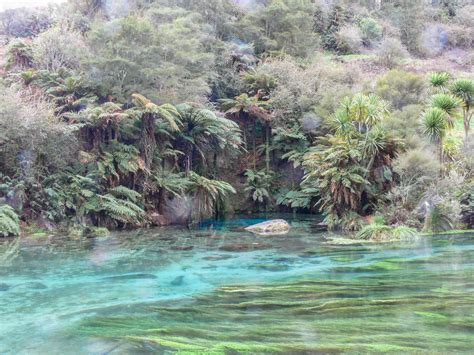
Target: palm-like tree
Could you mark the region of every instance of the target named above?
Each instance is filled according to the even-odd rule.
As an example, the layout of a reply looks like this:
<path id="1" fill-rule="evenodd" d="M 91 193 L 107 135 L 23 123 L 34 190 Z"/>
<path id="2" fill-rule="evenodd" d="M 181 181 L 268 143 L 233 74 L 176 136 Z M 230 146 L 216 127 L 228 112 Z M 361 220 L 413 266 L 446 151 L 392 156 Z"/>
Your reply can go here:
<path id="1" fill-rule="evenodd" d="M 443 161 L 443 140 L 446 134 L 446 131 L 448 127 L 447 122 L 447 113 L 439 108 L 434 107 L 429 109 L 424 113 L 422 118 L 423 122 L 424 130 L 424 134 L 430 138 L 430 140 L 439 146 L 439 157 L 441 164 Z"/>
<path id="2" fill-rule="evenodd" d="M 197 203 L 194 213 L 195 217 L 199 220 L 203 218 L 204 216 L 212 214 L 213 210 L 217 204 L 222 202 L 228 194 L 232 194 L 236 193 L 235 189 L 228 183 L 224 181 L 214 180 L 201 176 L 191 171 L 188 176 L 190 183 L 190 189 L 195 195 Z"/>
<path id="3" fill-rule="evenodd" d="M 434 72 L 429 74 L 428 80 L 430 85 L 434 92 L 446 92 L 450 79 L 451 81 L 451 76 L 449 73 L 445 72 Z"/>
<path id="4" fill-rule="evenodd" d="M 352 99 L 346 98 L 342 101 L 341 106 L 334 115 L 333 121 L 337 134 L 348 137 L 353 130 L 349 129 L 351 124 L 356 126 L 359 132 L 365 131 L 367 133 L 371 128 L 379 123 L 389 115 L 389 107 L 386 101 L 373 94 L 366 95 L 362 94 L 356 94 Z"/>
<path id="5" fill-rule="evenodd" d="M 135 107 L 129 110 L 128 112 L 130 116 L 140 119 L 141 123 L 140 146 L 146 171 L 150 171 L 156 146 L 156 120 L 159 119 L 166 122 L 171 131 L 179 131 L 181 123 L 180 119 L 180 115 L 176 107 L 170 104 L 157 105 L 142 95 L 138 94 L 133 94 L 132 96 Z"/>
<path id="6" fill-rule="evenodd" d="M 363 125 L 367 131 L 372 127 L 382 121 L 388 115 L 389 111 L 387 102 L 386 102 L 377 96 L 373 94 L 366 95 L 360 94 L 356 94 L 352 100 L 349 110 L 350 117 L 356 122 Z"/>
<path id="7" fill-rule="evenodd" d="M 321 144 L 311 149 L 305 156 L 302 163 L 306 173 L 303 180 L 306 185 L 318 189 L 320 198 L 318 204 L 322 212 L 326 215 L 326 221 L 331 228 L 339 226 L 342 220 L 348 213 L 353 212 L 358 213 L 362 212 L 362 196 L 370 182 L 366 178 L 366 169 L 360 164 L 363 153 L 358 145 L 353 144 L 343 137 L 329 135 L 320 140 Z"/>
<path id="8" fill-rule="evenodd" d="M 454 81 L 452 85 L 451 92 L 458 98 L 462 101 L 463 119 L 464 123 L 465 137 L 467 137 L 469 133 L 471 120 L 473 115 L 470 111 L 474 103 L 474 81 L 467 79 L 459 79 Z"/>
<path id="9" fill-rule="evenodd" d="M 269 164 L 269 156 L 270 126 L 271 117 L 268 111 L 269 106 L 269 102 L 259 100 L 259 95 L 251 96 L 245 93 L 230 99 L 224 99 L 220 100 L 221 107 L 229 114 L 236 114 L 246 122 L 250 119 L 253 119 L 252 147 L 254 159 L 253 158 L 254 171 L 256 168 L 257 153 L 256 146 L 256 139 L 257 131 L 256 133 L 257 121 L 261 122 L 265 125 L 266 141 L 266 154 L 267 168 Z M 244 141 L 246 141 L 245 133 L 246 129 L 243 129 L 244 135 Z"/>
<path id="10" fill-rule="evenodd" d="M 40 73 L 39 77 L 41 84 L 45 89 L 45 91 L 51 101 L 56 107 L 55 111 L 60 115 L 67 118 L 66 115 L 70 112 L 77 112 L 84 108 L 89 104 L 95 101 L 97 97 L 91 94 L 90 90 L 80 77 L 72 76 L 64 77 L 65 73 L 56 74 L 46 73 Z"/>
<path id="11" fill-rule="evenodd" d="M 234 152 L 239 150 L 241 145 L 241 133 L 237 124 L 231 120 L 218 116 L 214 111 L 191 104 L 179 104 L 177 109 L 182 121 L 182 128 L 177 135 L 178 144 L 184 148 L 185 162 L 185 172 L 187 176 L 192 169 L 192 165 L 196 152 L 205 161 L 207 152 L 213 151 L 215 153 L 219 151 L 229 150 Z"/>
<path id="12" fill-rule="evenodd" d="M 81 128 L 81 134 L 84 139 L 85 147 L 88 150 L 99 150 L 102 144 L 117 140 L 120 134 L 120 123 L 124 121 L 128 116 L 124 111 L 121 106 L 111 102 L 107 102 L 100 105 L 92 106 L 78 112 L 68 112 L 63 114 L 63 116 L 70 124 L 78 124 Z"/>
<path id="13" fill-rule="evenodd" d="M 445 113 L 446 124 L 447 128 L 452 129 L 454 126 L 454 120 L 458 114 L 458 110 L 461 105 L 461 103 L 459 99 L 449 94 L 440 93 L 433 95 L 430 99 L 430 104 L 432 108 L 437 108 Z"/>

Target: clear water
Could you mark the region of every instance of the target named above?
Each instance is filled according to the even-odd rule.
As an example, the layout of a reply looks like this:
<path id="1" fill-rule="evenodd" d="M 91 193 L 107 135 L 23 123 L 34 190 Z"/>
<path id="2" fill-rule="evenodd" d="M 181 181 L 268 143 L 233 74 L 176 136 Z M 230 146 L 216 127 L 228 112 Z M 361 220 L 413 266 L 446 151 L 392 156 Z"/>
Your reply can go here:
<path id="1" fill-rule="evenodd" d="M 171 228 L 115 233 L 106 238 L 78 239 L 67 237 L 43 237 L 4 241 L 0 245 L 0 354 L 109 354 L 186 352 L 191 353 L 340 352 L 443 352 L 474 353 L 474 234 L 426 237 L 407 244 L 340 245 L 328 242 L 327 235 L 314 229 L 318 221 L 307 216 L 292 220 L 291 232 L 284 236 L 255 236 L 242 230 L 243 226 L 261 221 L 256 219 L 237 219 L 224 223 L 208 223 L 195 230 Z"/>

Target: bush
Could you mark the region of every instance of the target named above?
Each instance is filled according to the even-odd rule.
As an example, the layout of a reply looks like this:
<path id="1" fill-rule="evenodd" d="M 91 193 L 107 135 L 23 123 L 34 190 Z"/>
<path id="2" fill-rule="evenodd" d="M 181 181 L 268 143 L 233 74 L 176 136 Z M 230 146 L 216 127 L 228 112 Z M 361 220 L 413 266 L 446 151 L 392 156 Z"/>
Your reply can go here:
<path id="1" fill-rule="evenodd" d="M 0 208 L 0 236 L 4 237 L 13 236 L 17 236 L 20 232 L 20 228 L 19 224 L 20 220 L 18 216 L 13 209 L 13 208 L 8 205 L 2 205 Z"/>
<path id="2" fill-rule="evenodd" d="M 417 235 L 416 229 L 405 226 L 400 226 L 394 227 L 383 224 L 377 223 L 373 223 L 365 226 L 357 233 L 356 238 L 366 240 L 376 241 L 380 242 L 389 241 L 395 241 L 410 240 L 414 239 Z"/>
<path id="3" fill-rule="evenodd" d="M 33 55 L 31 43 L 20 39 L 15 39 L 17 40 L 12 41 L 8 48 L 6 70 L 23 70 L 31 67 L 33 63 Z"/>
<path id="4" fill-rule="evenodd" d="M 472 181 L 461 188 L 461 194 L 461 199 L 460 197 L 462 212 L 462 221 L 466 224 L 468 228 L 474 228 L 474 181 Z"/>
<path id="5" fill-rule="evenodd" d="M 407 105 L 402 109 L 393 112 L 389 120 L 386 120 L 383 124 L 384 128 L 395 136 L 404 140 L 405 146 L 407 148 L 419 148 L 425 143 L 424 138 L 421 137 L 421 131 L 419 119 L 424 107 L 421 105 Z"/>
<path id="6" fill-rule="evenodd" d="M 67 68 L 71 69 L 78 68 L 82 59 L 86 56 L 88 50 L 84 42 L 82 37 L 79 33 L 71 32 L 59 27 L 54 27 L 36 37 L 33 44 L 34 65 L 40 69 L 46 69 L 50 71 L 56 71 L 62 68 Z"/>
<path id="7" fill-rule="evenodd" d="M 435 181 L 430 185 L 420 202 L 417 208 L 418 213 L 424 215 L 425 220 L 424 229 L 428 231 L 437 232 L 451 229 L 457 227 L 461 227 L 460 223 L 463 209 L 462 210 L 461 199 L 462 189 L 465 184 L 465 177 L 452 170 L 449 175 Z"/>
<path id="8" fill-rule="evenodd" d="M 427 213 L 425 219 L 425 223 L 423 229 L 426 232 L 442 232 L 450 230 L 454 228 L 453 222 L 449 215 L 449 211 L 447 210 L 445 206 L 439 205 L 434 205 Z"/>
<path id="9" fill-rule="evenodd" d="M 434 153 L 427 150 L 419 149 L 412 150 L 409 150 L 399 155 L 393 162 L 394 171 L 398 174 L 403 185 L 407 185 L 411 182 L 415 182 L 421 186 L 425 185 L 425 186 L 436 180 L 439 174 L 440 168 L 439 162 Z"/>
<path id="10" fill-rule="evenodd" d="M 467 27 L 460 25 L 450 24 L 452 25 L 446 26 L 446 30 L 448 38 L 448 44 L 452 47 L 459 47 L 463 48 L 468 49 L 472 48 L 474 44 L 474 27 Z"/>
<path id="11" fill-rule="evenodd" d="M 12 9 L 0 12 L 0 33 L 8 36 L 17 37 L 28 37 L 36 35 L 50 26 L 53 21 L 52 20 L 51 12 L 44 8 L 38 8 L 30 9 L 23 7 L 22 8 Z"/>
<path id="12" fill-rule="evenodd" d="M 417 74 L 400 70 L 392 69 L 377 80 L 375 92 L 384 99 L 390 102 L 395 109 L 400 109 L 407 105 L 416 104 L 421 104 L 425 94 L 425 81 L 423 77 Z"/>
<path id="13" fill-rule="evenodd" d="M 52 119 L 53 113 L 49 104 L 40 98 L 32 96 L 26 91 L 18 91 L 12 88 L 0 90 L 0 143 L 0 170 L 10 176 L 14 176 L 19 171 L 25 176 L 31 176 L 36 174 L 31 168 L 37 163 L 42 163 L 41 169 L 49 171 L 72 164 L 76 148 L 75 128 L 58 122 L 57 119 Z"/>
<path id="14" fill-rule="evenodd" d="M 467 5 L 457 10 L 457 15 L 455 19 L 457 23 L 458 23 L 464 27 L 469 28 L 474 28 L 474 5 Z"/>
<path id="15" fill-rule="evenodd" d="M 380 63 L 384 66 L 388 68 L 392 68 L 396 66 L 400 61 L 408 56 L 408 53 L 406 49 L 403 45 L 398 39 L 394 38 L 387 38 L 382 41 L 378 49 L 377 53 Z"/>
<path id="16" fill-rule="evenodd" d="M 421 227 L 419 217 L 415 211 L 428 186 L 436 181 L 439 174 L 440 166 L 435 154 L 427 150 L 421 149 L 413 149 L 399 155 L 393 162 L 393 169 L 397 176 L 398 184 L 394 187 L 386 194 L 384 203 L 380 205 L 378 209 L 379 213 L 383 215 L 389 224 L 403 224 L 412 227 Z"/>
<path id="17" fill-rule="evenodd" d="M 375 42 L 379 41 L 382 37 L 382 28 L 377 21 L 372 18 L 364 18 L 359 21 L 358 26 L 360 30 L 363 44 L 367 46 L 371 46 Z"/>
<path id="18" fill-rule="evenodd" d="M 359 53 L 361 49 L 362 45 L 362 39 L 360 31 L 357 27 L 351 26 L 344 26 L 335 34 L 336 42 L 338 51 L 345 54 L 355 53 Z"/>

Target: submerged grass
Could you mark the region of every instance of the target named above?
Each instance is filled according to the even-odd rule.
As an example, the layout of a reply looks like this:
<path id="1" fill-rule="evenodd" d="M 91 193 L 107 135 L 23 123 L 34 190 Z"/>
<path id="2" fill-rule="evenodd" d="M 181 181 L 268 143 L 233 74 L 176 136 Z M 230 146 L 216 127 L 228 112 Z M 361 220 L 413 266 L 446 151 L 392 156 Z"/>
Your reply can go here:
<path id="1" fill-rule="evenodd" d="M 474 341 L 472 305 L 474 301 L 474 294 L 467 289 L 460 290 L 459 285 L 469 277 L 469 273 L 419 271 L 411 273 L 409 280 L 403 272 L 406 263 L 400 258 L 388 258 L 374 263 L 365 270 L 371 276 L 348 279 L 318 280 L 310 278 L 304 280 L 280 282 L 271 284 L 237 285 L 221 287 L 209 294 L 202 295 L 193 300 L 173 303 L 173 308 L 164 303 L 141 305 L 129 310 L 130 314 L 121 316 L 99 315 L 83 320 L 79 327 L 71 330 L 76 334 L 144 344 L 158 352 L 201 353 L 223 354 L 234 353 L 341 352 L 417 352 L 429 350 L 469 352 Z M 384 276 L 374 276 L 381 271 Z"/>

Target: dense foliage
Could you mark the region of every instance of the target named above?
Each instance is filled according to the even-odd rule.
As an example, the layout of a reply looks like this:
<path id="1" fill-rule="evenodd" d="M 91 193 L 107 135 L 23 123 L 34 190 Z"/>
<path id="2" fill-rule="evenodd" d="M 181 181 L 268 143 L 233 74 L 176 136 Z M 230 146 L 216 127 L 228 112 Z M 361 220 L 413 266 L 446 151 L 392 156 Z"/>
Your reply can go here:
<path id="1" fill-rule="evenodd" d="M 225 0 L 149 1 L 131 0 L 126 2 L 73 0 L 45 8 L 1 12 L 0 173 L 0 236 L 18 234 L 18 216 L 29 224 L 36 223 L 45 229 L 55 225 L 119 228 L 197 222 L 206 217 L 234 211 L 279 210 L 323 213 L 330 229 L 361 230 L 373 215 L 383 215 L 384 224 L 367 224 L 359 237 L 385 239 L 386 231 L 409 235 L 413 232 L 401 225 L 433 231 L 472 226 L 474 148 L 471 131 L 474 101 L 473 52 L 474 24 L 473 8 L 469 1 L 357 1 Z"/>

